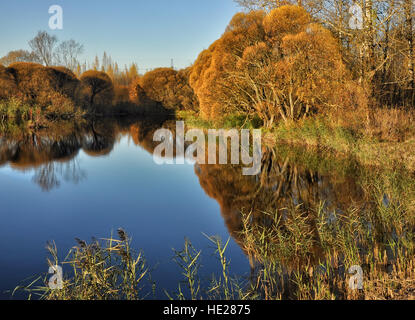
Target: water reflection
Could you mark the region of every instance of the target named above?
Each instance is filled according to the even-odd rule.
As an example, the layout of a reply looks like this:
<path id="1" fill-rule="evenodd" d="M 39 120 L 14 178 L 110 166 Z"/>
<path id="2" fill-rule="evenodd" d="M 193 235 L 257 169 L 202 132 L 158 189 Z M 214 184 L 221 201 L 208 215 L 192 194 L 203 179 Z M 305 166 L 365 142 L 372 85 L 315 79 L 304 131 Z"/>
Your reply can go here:
<path id="1" fill-rule="evenodd" d="M 80 150 L 91 157 L 100 157 L 108 155 L 112 152 L 115 145 L 122 135 L 130 134 L 136 145 L 140 145 L 149 152 L 153 151 L 152 138 L 152 133 L 163 125 L 167 119 L 147 119 L 145 120 L 121 120 L 117 121 L 111 120 L 92 121 L 79 124 L 73 124 L 64 130 L 58 125 L 50 129 L 46 129 L 36 132 L 21 132 L 14 136 L 4 136 L 0 138 L 0 166 L 9 165 L 12 169 L 24 172 L 34 170 L 34 175 L 32 181 L 36 183 L 45 191 L 49 191 L 60 186 L 62 180 L 76 184 L 87 178 L 77 159 Z"/>
<path id="2" fill-rule="evenodd" d="M 195 173 L 204 192 L 219 203 L 221 213 L 229 233 L 249 258 L 253 274 L 269 260 L 277 261 L 287 273 L 319 265 L 329 257 L 334 265 L 355 263 L 370 265 L 374 260 L 375 252 L 386 252 L 386 262 L 391 260 L 399 253 L 390 249 L 392 244 L 415 230 L 412 218 L 414 212 L 410 207 L 413 183 L 411 179 L 392 177 L 362 168 L 352 159 L 339 160 L 317 153 L 308 154 L 288 147 L 279 146 L 272 148 L 263 147 L 260 175 L 243 177 L 240 165 L 195 165 Z M 124 119 L 119 121 L 109 120 L 91 121 L 80 124 L 71 124 L 63 129 L 59 126 L 53 130 L 44 130 L 19 134 L 0 138 L 0 165 L 8 165 L 15 170 L 34 170 L 33 181 L 46 192 L 59 187 L 62 181 L 81 183 L 87 178 L 78 159 L 80 151 L 91 157 L 102 157 L 110 154 L 121 137 L 127 137 L 137 146 L 152 154 L 158 143 L 152 140 L 156 130 L 163 128 L 175 131 L 176 125 L 174 119 Z M 263 232 L 263 239 L 256 234 L 258 230 Z M 405 189 L 405 200 L 399 196 Z"/>

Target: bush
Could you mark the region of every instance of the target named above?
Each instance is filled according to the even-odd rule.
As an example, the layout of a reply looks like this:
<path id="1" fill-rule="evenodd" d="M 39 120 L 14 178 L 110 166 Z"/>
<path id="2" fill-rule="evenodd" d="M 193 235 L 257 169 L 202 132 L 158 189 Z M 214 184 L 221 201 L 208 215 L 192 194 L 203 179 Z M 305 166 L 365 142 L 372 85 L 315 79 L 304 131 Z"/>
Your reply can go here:
<path id="1" fill-rule="evenodd" d="M 38 105 L 44 109 L 53 108 L 54 114 L 65 113 L 70 113 L 74 111 L 75 107 L 75 94 L 79 81 L 71 71 L 62 67 L 45 67 L 39 64 L 20 62 L 11 65 L 6 70 L 7 75 L 14 80 L 15 88 L 8 96 L 9 98 L 12 96 L 20 99 L 23 103 L 31 105 Z"/>
<path id="2" fill-rule="evenodd" d="M 145 74 L 143 77 L 136 79 L 131 86 L 130 94 L 131 100 L 139 104 L 146 103 L 150 100 L 160 103 L 167 109 L 182 110 L 193 110 L 197 105 L 197 99 L 192 89 L 189 84 L 188 78 L 189 80 L 190 68 L 178 71 L 170 68 L 159 68 Z"/>
<path id="3" fill-rule="evenodd" d="M 14 78 L 11 73 L 8 72 L 7 68 L 2 65 L 0 65 L 0 100 L 2 99 L 6 99 L 16 94 L 17 90 L 16 84 L 14 80 Z"/>
<path id="4" fill-rule="evenodd" d="M 104 72 L 90 70 L 82 74 L 80 78 L 81 83 L 78 92 L 77 96 L 79 101 L 83 107 L 93 112 L 97 112 L 104 113 L 106 112 L 105 108 L 112 107 L 115 95 L 114 85 L 110 77 Z"/>
<path id="5" fill-rule="evenodd" d="M 150 104 L 152 100 L 148 97 L 145 91 L 141 85 L 141 80 L 140 78 L 136 78 L 130 86 L 129 93 L 129 95 L 130 101 L 138 105 L 145 105 Z"/>

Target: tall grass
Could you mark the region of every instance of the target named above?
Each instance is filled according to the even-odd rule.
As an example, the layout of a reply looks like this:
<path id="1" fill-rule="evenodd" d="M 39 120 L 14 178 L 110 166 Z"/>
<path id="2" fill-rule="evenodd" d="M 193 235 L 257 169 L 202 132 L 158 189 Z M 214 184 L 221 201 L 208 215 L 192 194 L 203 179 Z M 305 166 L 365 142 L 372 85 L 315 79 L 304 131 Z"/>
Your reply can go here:
<path id="1" fill-rule="evenodd" d="M 50 267 L 61 265 L 69 265 L 73 271 L 70 277 L 64 277 L 62 289 L 51 289 L 48 285 L 48 275 L 38 277 L 28 285 L 18 286 L 13 292 L 22 291 L 27 292 L 29 298 L 34 297 L 49 300 L 135 300 L 146 297 L 149 293 L 143 292 L 143 284 L 149 271 L 142 253 L 134 252 L 130 245 L 131 241 L 124 230 L 118 229 L 119 239 L 110 238 L 99 241 L 94 239 L 90 244 L 83 240 L 77 239 L 78 245 L 72 248 L 64 260 L 59 262 L 56 246 L 50 243 L 47 248 L 52 258 L 47 260 Z"/>
<path id="2" fill-rule="evenodd" d="M 206 236 L 218 261 L 218 271 L 207 280 L 202 272 L 201 260 L 203 253 L 186 240 L 182 249 L 174 251 L 174 260 L 182 272 L 177 275 L 178 289 L 174 292 L 165 292 L 165 298 L 184 300 L 211 299 L 219 300 L 280 299 L 330 300 L 335 299 L 410 299 L 415 297 L 415 181 L 404 168 L 396 167 L 391 170 L 362 170 L 358 176 L 358 183 L 362 190 L 364 201 L 350 204 L 346 209 L 338 210 L 324 202 L 304 204 L 295 199 L 282 207 L 272 205 L 262 212 L 240 212 L 243 218 L 237 241 L 250 261 L 250 274 L 238 277 L 232 274 L 232 264 L 227 255 L 230 239 L 224 241 L 217 237 Z M 142 299 L 151 297 L 149 268 L 143 259 L 143 255 L 132 250 L 130 240 L 124 230 L 119 230 L 117 239 L 110 238 L 88 244 L 78 239 L 78 245 L 72 249 L 65 260 L 60 263 L 55 246 L 48 246 L 52 257 L 49 265 L 67 264 L 72 267 L 72 274 L 65 276 L 63 290 L 50 290 L 46 285 L 46 275 L 16 289 L 26 291 L 30 296 L 45 299 Z M 364 271 L 363 290 L 353 290 L 349 285 L 350 278 L 349 269 L 357 264 Z"/>

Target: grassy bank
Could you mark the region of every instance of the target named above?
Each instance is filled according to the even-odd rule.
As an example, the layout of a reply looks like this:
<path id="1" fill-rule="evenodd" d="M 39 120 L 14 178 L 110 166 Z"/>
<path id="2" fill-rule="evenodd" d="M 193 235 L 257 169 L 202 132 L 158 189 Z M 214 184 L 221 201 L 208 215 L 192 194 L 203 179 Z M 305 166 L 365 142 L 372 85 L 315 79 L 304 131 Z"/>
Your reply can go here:
<path id="1" fill-rule="evenodd" d="M 81 120 L 85 115 L 85 113 L 78 109 L 73 109 L 71 105 L 65 109 L 65 105 L 58 109 L 51 106 L 49 107 L 42 107 L 38 105 L 32 105 L 23 102 L 18 99 L 13 98 L 6 100 L 0 100 L 0 133 L 12 133 L 20 130 L 24 130 L 29 128 L 34 129 L 38 129 L 46 127 L 54 122 L 64 120 Z"/>
<path id="2" fill-rule="evenodd" d="M 369 126 L 360 115 L 348 114 L 342 122 L 328 116 L 314 116 L 294 122 L 278 122 L 271 128 L 262 128 L 265 145 L 271 146 L 288 144 L 298 146 L 312 150 L 319 150 L 356 158 L 361 164 L 392 167 L 398 163 L 415 172 L 415 118 L 412 112 L 390 109 L 379 109 L 374 113 L 372 122 Z M 187 126 L 207 129 L 212 128 L 246 128 L 250 129 L 262 127 L 261 120 L 256 118 L 250 119 L 243 115 L 229 115 L 216 121 L 209 121 L 201 119 L 196 112 L 181 111 L 176 113 L 177 118 L 185 121 Z"/>
<path id="3" fill-rule="evenodd" d="M 241 114 L 235 114 L 227 115 L 222 118 L 215 120 L 206 120 L 200 117 L 198 113 L 193 111 L 176 111 L 175 115 L 177 119 L 185 121 L 187 126 L 192 128 L 213 129 L 220 129 L 243 128 L 247 129 L 260 128 L 262 124 L 261 120 L 257 117 L 250 118 L 245 115 Z"/>
<path id="4" fill-rule="evenodd" d="M 319 117 L 314 117 L 295 123 L 281 123 L 274 128 L 271 132 L 266 134 L 268 144 L 290 144 L 297 145 L 312 149 L 320 149 L 335 153 L 354 157 L 361 163 L 365 165 L 385 166 L 390 168 L 398 164 L 403 165 L 411 171 L 415 171 L 415 128 L 411 125 L 406 125 L 408 121 L 392 123 L 385 128 L 380 124 L 368 129 L 365 124 L 353 126 L 336 123 L 327 118 Z"/>

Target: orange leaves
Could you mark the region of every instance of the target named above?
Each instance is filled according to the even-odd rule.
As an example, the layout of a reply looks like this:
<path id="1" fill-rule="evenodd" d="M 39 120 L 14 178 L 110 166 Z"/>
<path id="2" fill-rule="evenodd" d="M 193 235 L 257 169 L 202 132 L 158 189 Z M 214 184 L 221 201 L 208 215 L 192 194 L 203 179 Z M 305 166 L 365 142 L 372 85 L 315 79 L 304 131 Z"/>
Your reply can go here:
<path id="1" fill-rule="evenodd" d="M 148 98 L 144 90 L 141 86 L 141 82 L 139 78 L 136 78 L 132 83 L 130 86 L 129 91 L 129 97 L 131 102 L 138 104 L 142 104 L 146 103 Z"/>
<path id="2" fill-rule="evenodd" d="M 159 68 L 145 74 L 144 76 L 136 80 L 132 85 L 130 91 L 130 96 L 133 102 L 140 103 L 139 100 L 145 100 L 145 96 L 153 101 L 162 104 L 166 109 L 184 110 L 193 109 L 197 104 L 197 100 L 192 89 L 189 84 L 189 70 L 187 69 L 177 71 L 170 68 Z"/>
<path id="3" fill-rule="evenodd" d="M 80 101 L 88 108 L 89 108 L 93 111 L 97 111 L 96 108 L 106 106 L 112 106 L 115 93 L 114 90 L 114 86 L 110 77 L 104 72 L 91 70 L 83 73 L 80 79 L 81 81 L 81 85 L 78 93 Z"/>
<path id="4" fill-rule="evenodd" d="M 12 75 L 4 66 L 0 65 L 0 99 L 5 99 L 11 96 L 16 94 L 17 88 L 16 84 Z"/>
<path id="5" fill-rule="evenodd" d="M 285 5 L 273 10 L 264 18 L 263 23 L 264 29 L 266 33 L 268 38 L 272 41 L 279 40 L 283 37 L 288 34 L 295 34 L 302 31 L 306 25 L 311 22 L 311 16 L 302 8 L 297 6 L 289 5 Z"/>
<path id="6" fill-rule="evenodd" d="M 229 110 L 250 114 L 255 113 L 260 116 L 266 125 L 271 125 L 279 116 L 285 120 L 296 120 L 310 113 L 341 102 L 335 94 L 350 77 L 342 61 L 339 45 L 328 30 L 318 24 L 313 23 L 309 14 L 302 7 L 286 5 L 272 11 L 267 15 L 262 11 L 238 14 L 233 18 L 224 35 L 207 50 L 201 53 L 194 65 L 189 82 L 200 100 L 200 112 L 203 117 L 213 119 L 224 114 Z"/>
<path id="7" fill-rule="evenodd" d="M 31 104 L 36 104 L 47 109 L 54 110 L 53 113 L 69 113 L 68 110 L 74 107 L 75 94 L 79 81 L 71 71 L 63 67 L 45 67 L 40 64 L 21 62 L 11 64 L 8 69 L 0 68 L 0 83 L 5 86 L 0 91 L 0 98 L 8 98 L 12 96 L 18 98 L 22 101 Z M 7 86 L 10 89 L 6 90 Z"/>

